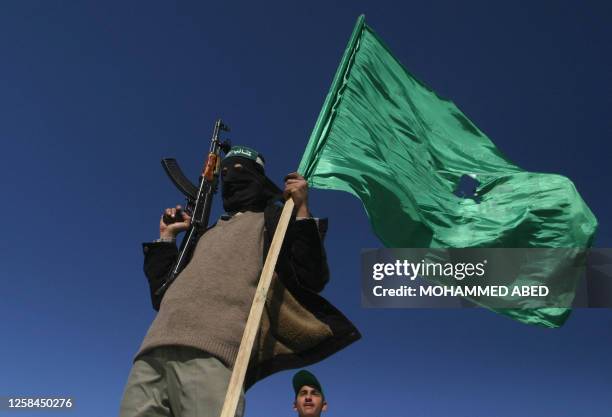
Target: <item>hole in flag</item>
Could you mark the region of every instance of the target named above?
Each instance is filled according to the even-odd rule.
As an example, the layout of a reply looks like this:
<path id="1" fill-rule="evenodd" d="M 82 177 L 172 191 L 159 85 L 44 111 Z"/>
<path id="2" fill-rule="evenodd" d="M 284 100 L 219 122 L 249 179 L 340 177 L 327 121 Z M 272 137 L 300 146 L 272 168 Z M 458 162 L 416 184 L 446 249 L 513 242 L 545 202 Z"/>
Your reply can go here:
<path id="1" fill-rule="evenodd" d="M 474 177 L 476 175 L 468 175 L 464 174 L 460 179 L 453 193 L 457 196 L 461 198 L 468 198 L 474 200 L 476 203 L 480 203 L 482 197 L 478 195 L 476 191 L 480 184 Z"/>

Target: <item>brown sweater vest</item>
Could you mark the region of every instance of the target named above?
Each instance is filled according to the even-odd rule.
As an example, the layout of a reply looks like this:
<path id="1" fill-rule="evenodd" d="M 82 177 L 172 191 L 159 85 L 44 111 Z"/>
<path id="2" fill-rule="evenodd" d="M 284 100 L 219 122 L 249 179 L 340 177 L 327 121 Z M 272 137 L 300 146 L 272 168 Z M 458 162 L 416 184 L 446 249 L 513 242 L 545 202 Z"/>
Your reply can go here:
<path id="1" fill-rule="evenodd" d="M 262 267 L 264 213 L 245 212 L 232 217 L 228 220 L 219 220 L 216 226 L 206 232 L 198 241 L 192 259 L 165 294 L 158 313 L 147 333 L 136 357 L 148 350 L 165 345 L 179 345 L 193 347 L 207 352 L 223 361 L 227 366 L 232 367 L 235 361 Z"/>

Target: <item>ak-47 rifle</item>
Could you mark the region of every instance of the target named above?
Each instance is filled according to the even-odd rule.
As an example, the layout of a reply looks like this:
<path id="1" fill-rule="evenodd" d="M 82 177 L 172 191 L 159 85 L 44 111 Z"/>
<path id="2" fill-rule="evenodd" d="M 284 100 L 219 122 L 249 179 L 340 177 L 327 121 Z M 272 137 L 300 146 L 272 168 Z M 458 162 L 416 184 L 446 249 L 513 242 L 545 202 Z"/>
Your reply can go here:
<path id="1" fill-rule="evenodd" d="M 219 171 L 221 159 L 220 152 L 228 153 L 232 145 L 227 141 L 221 141 L 218 136 L 221 131 L 230 132 L 229 127 L 223 123 L 219 118 L 215 124 L 209 152 L 201 174 L 199 187 L 195 186 L 183 173 L 175 159 L 171 158 L 162 159 L 162 164 L 167 174 L 174 184 L 185 196 L 187 200 L 185 211 L 191 215 L 191 224 L 182 241 L 178 257 L 166 279 L 161 286 L 155 293 L 156 297 L 162 295 L 169 287 L 188 262 L 198 236 L 207 230 L 210 215 L 213 195 L 217 192 Z M 182 219 L 181 213 L 177 213 L 174 219 L 164 217 L 164 222 L 168 224 Z"/>

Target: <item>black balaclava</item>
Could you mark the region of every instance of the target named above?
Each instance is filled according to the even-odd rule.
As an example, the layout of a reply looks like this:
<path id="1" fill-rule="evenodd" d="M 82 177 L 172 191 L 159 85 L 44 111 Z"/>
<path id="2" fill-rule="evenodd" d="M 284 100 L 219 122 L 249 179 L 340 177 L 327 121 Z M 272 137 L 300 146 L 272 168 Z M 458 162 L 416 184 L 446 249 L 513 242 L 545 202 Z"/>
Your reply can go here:
<path id="1" fill-rule="evenodd" d="M 237 156 L 229 156 L 222 161 L 221 166 L 222 190 L 223 207 L 226 212 L 232 214 L 241 211 L 253 211 L 258 212 L 263 211 L 267 204 L 271 199 L 280 198 L 281 190 L 272 183 L 265 175 L 263 167 L 255 161 L 248 158 Z M 236 168 L 234 164 L 241 164 L 242 168 Z M 227 172 L 223 173 L 223 168 L 227 168 Z"/>

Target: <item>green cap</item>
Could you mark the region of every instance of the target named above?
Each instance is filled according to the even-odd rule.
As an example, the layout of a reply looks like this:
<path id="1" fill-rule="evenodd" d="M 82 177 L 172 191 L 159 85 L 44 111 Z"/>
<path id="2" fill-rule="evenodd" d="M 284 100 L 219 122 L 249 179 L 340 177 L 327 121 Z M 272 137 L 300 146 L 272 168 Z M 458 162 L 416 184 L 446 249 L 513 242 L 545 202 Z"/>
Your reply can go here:
<path id="1" fill-rule="evenodd" d="M 264 161 L 263 156 L 253 149 L 245 146 L 233 146 L 230 150 L 225 156 L 224 160 L 231 157 L 240 157 L 253 160 L 261 166 L 264 167 Z"/>
<path id="2" fill-rule="evenodd" d="M 292 382 L 296 397 L 301 388 L 306 385 L 317 388 L 318 391 L 323 395 L 324 395 L 321 385 L 317 379 L 313 374 L 306 370 L 300 370 L 293 376 L 293 380 Z"/>

